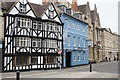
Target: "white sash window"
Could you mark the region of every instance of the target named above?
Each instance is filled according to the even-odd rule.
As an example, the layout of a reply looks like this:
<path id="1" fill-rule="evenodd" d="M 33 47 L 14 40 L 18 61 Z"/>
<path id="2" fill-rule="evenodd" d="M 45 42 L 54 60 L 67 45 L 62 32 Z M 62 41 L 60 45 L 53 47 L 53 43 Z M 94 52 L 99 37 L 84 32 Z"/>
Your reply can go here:
<path id="1" fill-rule="evenodd" d="M 21 13 L 25 13 L 26 12 L 26 8 L 25 4 L 20 4 L 20 11 Z"/>
<path id="2" fill-rule="evenodd" d="M 57 48 L 57 41 L 55 40 L 47 40 L 47 47 L 50 48 Z"/>
<path id="3" fill-rule="evenodd" d="M 78 37 L 78 47 L 80 47 L 80 37 Z"/>
<path id="4" fill-rule="evenodd" d="M 80 52 L 78 52 L 78 61 L 80 61 Z"/>
<path id="5" fill-rule="evenodd" d="M 74 61 L 76 61 L 76 52 L 74 52 Z"/>
<path id="6" fill-rule="evenodd" d="M 22 18 L 18 18 L 17 25 L 19 27 L 23 27 L 30 28 L 30 19 Z"/>
<path id="7" fill-rule="evenodd" d="M 71 43 L 70 42 L 70 35 L 68 35 L 68 45 L 69 47 Z"/>
<path id="8" fill-rule="evenodd" d="M 73 43 L 75 47 L 76 45 L 76 37 L 74 36 L 73 38 L 74 42 Z"/>
<path id="9" fill-rule="evenodd" d="M 26 37 L 17 37 L 15 40 L 15 46 L 27 46 L 25 47 L 30 46 L 30 39 Z"/>
<path id="10" fill-rule="evenodd" d="M 35 47 L 41 47 L 41 39 L 37 39 L 33 38 L 32 41 L 32 46 Z"/>

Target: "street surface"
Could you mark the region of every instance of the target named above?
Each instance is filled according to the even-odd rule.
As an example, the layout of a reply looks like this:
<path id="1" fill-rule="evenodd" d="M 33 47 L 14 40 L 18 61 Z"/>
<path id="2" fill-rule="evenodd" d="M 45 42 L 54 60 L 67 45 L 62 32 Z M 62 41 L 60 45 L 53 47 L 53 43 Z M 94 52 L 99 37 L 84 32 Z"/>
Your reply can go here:
<path id="1" fill-rule="evenodd" d="M 118 78 L 118 63 L 117 61 L 113 61 L 111 62 L 102 62 L 94 64 L 92 64 L 92 67 L 93 71 L 91 72 L 89 72 L 89 65 L 79 66 L 68 68 L 60 70 L 61 69 L 49 70 L 37 70 L 22 72 L 20 74 L 20 78 Z M 14 72 L 6 72 L 8 73 L 3 73 L 2 77 L 5 78 L 16 78 L 16 73 Z"/>

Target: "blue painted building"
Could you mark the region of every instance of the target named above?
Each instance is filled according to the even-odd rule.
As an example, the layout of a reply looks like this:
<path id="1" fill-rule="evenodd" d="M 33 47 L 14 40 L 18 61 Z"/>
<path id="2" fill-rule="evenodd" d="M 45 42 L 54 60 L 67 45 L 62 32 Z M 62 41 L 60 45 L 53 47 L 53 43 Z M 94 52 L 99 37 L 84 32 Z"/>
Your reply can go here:
<path id="1" fill-rule="evenodd" d="M 88 64 L 88 34 L 87 25 L 89 25 L 85 22 L 81 20 L 82 17 L 80 13 L 74 13 L 72 9 L 68 9 L 63 5 L 59 6 L 59 8 L 64 11 L 62 13 L 61 15 L 61 19 L 64 24 L 63 33 L 63 41 L 64 39 L 63 43 L 64 47 L 62 48 L 64 48 L 63 59 L 63 67 L 68 67 L 77 65 Z"/>

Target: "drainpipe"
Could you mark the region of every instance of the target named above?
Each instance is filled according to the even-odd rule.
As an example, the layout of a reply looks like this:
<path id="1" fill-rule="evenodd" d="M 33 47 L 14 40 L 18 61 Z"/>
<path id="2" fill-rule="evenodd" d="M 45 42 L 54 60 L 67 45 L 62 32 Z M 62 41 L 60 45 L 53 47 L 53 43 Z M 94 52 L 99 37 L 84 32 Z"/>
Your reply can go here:
<path id="1" fill-rule="evenodd" d="M 94 20 L 92 23 L 93 27 L 93 62 L 95 62 L 95 54 L 94 50 L 95 46 L 94 41 L 95 36 L 94 35 L 95 32 L 94 31 L 95 31 L 94 26 L 95 25 Z"/>
<path id="2" fill-rule="evenodd" d="M 3 48 L 4 36 L 3 37 L 4 33 L 4 29 L 3 20 L 3 15 L 2 11 L 1 2 L 0 3 L 0 23 L 1 21 L 0 28 L 0 73 L 4 72 L 3 71 Z M 1 78 L 1 74 L 0 76 Z"/>

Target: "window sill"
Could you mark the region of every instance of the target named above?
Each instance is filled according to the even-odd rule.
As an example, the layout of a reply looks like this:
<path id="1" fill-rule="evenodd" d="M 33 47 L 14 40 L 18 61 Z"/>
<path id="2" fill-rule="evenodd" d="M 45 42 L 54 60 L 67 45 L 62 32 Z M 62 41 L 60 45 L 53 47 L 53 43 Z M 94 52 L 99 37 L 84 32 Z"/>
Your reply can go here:
<path id="1" fill-rule="evenodd" d="M 72 45 L 67 45 L 70 47 Z"/>

